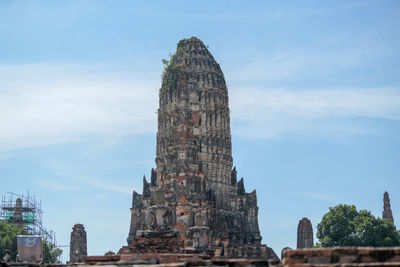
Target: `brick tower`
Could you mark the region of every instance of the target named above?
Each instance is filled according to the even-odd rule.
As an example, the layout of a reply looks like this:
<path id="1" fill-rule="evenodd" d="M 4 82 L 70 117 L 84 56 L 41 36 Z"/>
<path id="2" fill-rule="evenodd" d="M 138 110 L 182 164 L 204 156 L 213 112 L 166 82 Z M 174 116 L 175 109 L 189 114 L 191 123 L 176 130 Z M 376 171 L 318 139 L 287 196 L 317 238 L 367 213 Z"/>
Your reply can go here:
<path id="1" fill-rule="evenodd" d="M 137 238 L 151 235 L 154 236 L 154 230 L 162 231 L 171 230 L 179 231 L 184 248 L 199 242 L 190 240 L 191 231 L 195 231 L 195 217 L 203 219 L 201 226 L 210 229 L 202 232 L 210 234 L 208 247 L 217 254 L 233 257 L 276 257 L 275 253 L 269 248 L 261 244 L 261 237 L 258 224 L 258 212 L 256 191 L 245 193 L 243 178 L 238 182 L 236 168 L 233 168 L 228 91 L 221 68 L 201 40 L 192 37 L 178 42 L 176 52 L 166 64 L 162 77 L 162 85 L 159 92 L 158 126 L 156 156 L 156 170 L 152 169 L 150 183 L 143 179 L 143 194 L 133 193 L 131 224 L 128 240 L 129 247 L 136 244 Z"/>
<path id="2" fill-rule="evenodd" d="M 309 248 L 313 248 L 314 246 L 313 235 L 313 231 L 311 221 L 307 218 L 303 218 L 303 219 L 299 221 L 297 233 L 297 249 Z"/>
<path id="3" fill-rule="evenodd" d="M 70 246 L 70 263 L 81 263 L 85 261 L 85 256 L 87 256 L 87 241 L 86 232 L 83 225 L 81 224 L 75 224 L 71 233 Z"/>
<path id="4" fill-rule="evenodd" d="M 390 200 L 388 192 L 385 192 L 384 195 L 384 200 L 383 198 L 384 204 L 383 209 L 382 218 L 387 220 L 391 222 L 391 223 L 395 223 L 394 222 L 393 216 L 391 208 Z"/>

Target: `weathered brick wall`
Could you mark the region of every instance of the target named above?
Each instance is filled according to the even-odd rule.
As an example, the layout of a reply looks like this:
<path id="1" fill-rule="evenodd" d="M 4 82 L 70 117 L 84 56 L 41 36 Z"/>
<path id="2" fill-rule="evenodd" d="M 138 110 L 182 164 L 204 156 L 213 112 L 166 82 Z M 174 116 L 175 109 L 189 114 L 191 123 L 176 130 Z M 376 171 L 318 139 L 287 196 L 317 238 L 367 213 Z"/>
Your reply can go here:
<path id="1" fill-rule="evenodd" d="M 153 266 L 167 266 L 171 267 L 180 266 L 246 266 L 252 267 L 259 266 L 282 267 L 279 261 L 271 261 L 264 259 L 235 259 L 213 258 L 204 258 L 203 256 L 194 254 L 138 254 L 127 256 L 122 255 L 108 256 L 102 256 L 86 257 L 86 265 L 79 265 L 82 266 L 99 265 L 112 267 L 119 266 Z"/>
<path id="2" fill-rule="evenodd" d="M 150 253 L 179 253 L 179 251 L 183 249 L 183 242 L 177 237 L 153 237 L 151 238 L 137 237 L 131 242 L 133 243 L 129 246 L 121 248 L 118 254 L 122 254 L 143 253 L 143 254 Z"/>
<path id="3" fill-rule="evenodd" d="M 326 267 L 337 266 L 400 266 L 400 247 L 383 247 L 379 248 L 367 247 L 335 247 L 333 248 L 318 248 L 294 250 L 287 250 L 283 252 L 283 257 L 282 262 L 283 266 L 293 267 L 328 266 Z"/>
<path id="4" fill-rule="evenodd" d="M 179 230 L 185 235 L 190 227 L 194 227 L 194 218 L 197 213 L 205 214 L 205 226 L 210 228 L 211 246 L 215 253 L 235 257 L 266 257 L 276 253 L 267 253 L 266 245 L 262 245 L 258 222 L 258 211 L 256 191 L 246 194 L 243 177 L 238 183 L 236 169 L 231 170 L 233 166 L 228 91 L 221 68 L 201 40 L 193 37 L 179 42 L 176 52 L 165 69 L 159 94 L 158 125 L 156 153 L 156 169 L 151 172 L 150 183 L 143 179 L 143 191 L 141 195 L 134 191 L 131 212 L 131 225 L 127 244 L 132 246 L 139 231 L 149 229 L 144 222 L 146 212 L 155 202 L 155 192 L 163 192 L 164 197 L 163 204 L 171 208 L 172 229 Z M 185 245 L 189 245 L 185 239 Z"/>

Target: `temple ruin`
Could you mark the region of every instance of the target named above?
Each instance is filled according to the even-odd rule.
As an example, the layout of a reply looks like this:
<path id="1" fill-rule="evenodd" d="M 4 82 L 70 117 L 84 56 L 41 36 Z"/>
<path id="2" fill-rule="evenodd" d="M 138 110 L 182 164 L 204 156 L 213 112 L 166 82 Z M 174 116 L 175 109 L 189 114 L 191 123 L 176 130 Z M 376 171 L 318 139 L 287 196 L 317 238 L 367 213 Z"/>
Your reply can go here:
<path id="1" fill-rule="evenodd" d="M 297 232 L 297 249 L 312 248 L 314 247 L 313 234 L 313 230 L 311 222 L 308 218 L 304 218 L 299 221 Z"/>
<path id="2" fill-rule="evenodd" d="M 259 231 L 257 197 L 255 190 L 250 193 L 246 193 L 243 178 L 237 181 L 237 170 L 233 166 L 228 91 L 222 70 L 203 42 L 195 37 L 178 42 L 176 53 L 168 61 L 164 60 L 165 68 L 162 77 L 162 85 L 159 91 L 158 125 L 156 155 L 156 168 L 151 170 L 150 183 L 144 177 L 142 194 L 133 191 L 131 214 L 131 222 L 128 239 L 128 246 L 122 248 L 118 254 L 155 252 L 160 253 L 200 253 L 218 256 L 249 258 L 277 258 L 272 249 L 260 243 L 262 238 Z"/>
<path id="3" fill-rule="evenodd" d="M 383 198 L 384 203 L 382 215 L 382 218 L 387 220 L 391 222 L 391 223 L 395 223 L 394 222 L 393 216 L 391 208 L 390 200 L 388 192 L 385 192 L 384 195 L 384 200 Z"/>
<path id="4" fill-rule="evenodd" d="M 86 232 L 83 225 L 81 224 L 75 224 L 72 229 L 70 243 L 70 263 L 80 263 L 85 262 L 85 258 L 87 255 L 87 239 Z"/>

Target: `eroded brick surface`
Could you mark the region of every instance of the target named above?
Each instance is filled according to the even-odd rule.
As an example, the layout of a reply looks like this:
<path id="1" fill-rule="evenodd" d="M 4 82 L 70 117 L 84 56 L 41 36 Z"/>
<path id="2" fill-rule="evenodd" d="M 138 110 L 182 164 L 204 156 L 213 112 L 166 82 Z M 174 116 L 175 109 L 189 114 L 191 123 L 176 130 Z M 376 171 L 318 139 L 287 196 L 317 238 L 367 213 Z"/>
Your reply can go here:
<path id="1" fill-rule="evenodd" d="M 393 216 L 391 208 L 390 200 L 388 192 L 385 192 L 383 202 L 384 200 L 384 205 L 383 209 L 382 218 L 387 220 L 391 222 L 391 223 L 395 223 L 394 222 Z"/>
<path id="2" fill-rule="evenodd" d="M 77 263 L 84 262 L 85 258 L 87 255 L 87 239 L 86 232 L 83 225 L 81 224 L 75 224 L 71 233 L 70 246 L 70 262 L 73 263 Z"/>
<path id="3" fill-rule="evenodd" d="M 324 266 L 329 267 L 338 266 L 342 267 L 349 266 L 400 266 L 400 247 L 383 247 L 379 248 L 367 247 L 337 247 L 333 248 L 317 248 L 293 250 L 285 250 L 283 253 L 282 264 L 289 267 L 300 266 L 306 267 L 315 266 Z"/>
<path id="4" fill-rule="evenodd" d="M 313 231 L 311 221 L 307 218 L 303 218 L 303 219 L 299 221 L 297 233 L 297 249 L 310 248 L 314 247 L 313 235 Z"/>
<path id="5" fill-rule="evenodd" d="M 149 230 L 148 211 L 156 202 L 156 192 L 162 192 L 163 198 L 162 204 L 171 208 L 171 224 L 169 229 L 186 230 L 184 236 L 179 235 L 185 249 L 195 246 L 198 242 L 188 239 L 188 231 L 195 226 L 194 219 L 197 214 L 204 214 L 204 224 L 209 230 L 202 231 L 202 244 L 206 242 L 203 233 L 209 233 L 209 249 L 213 250 L 215 255 L 219 254 L 223 256 L 249 258 L 277 258 L 273 250 L 262 244 L 258 223 L 258 212 L 256 191 L 245 193 L 243 177 L 238 183 L 236 170 L 233 166 L 228 92 L 224 77 L 220 67 L 206 47 L 199 39 L 193 37 L 179 42 L 176 53 L 163 73 L 162 85 L 159 91 L 158 125 L 156 155 L 156 168 L 152 170 L 150 183 L 143 179 L 143 194 L 134 192 L 131 211 L 131 223 L 128 240 L 128 246 L 137 246 L 138 232 L 140 236 L 145 231 L 154 231 L 154 227 Z M 199 237 L 191 231 L 190 236 Z"/>

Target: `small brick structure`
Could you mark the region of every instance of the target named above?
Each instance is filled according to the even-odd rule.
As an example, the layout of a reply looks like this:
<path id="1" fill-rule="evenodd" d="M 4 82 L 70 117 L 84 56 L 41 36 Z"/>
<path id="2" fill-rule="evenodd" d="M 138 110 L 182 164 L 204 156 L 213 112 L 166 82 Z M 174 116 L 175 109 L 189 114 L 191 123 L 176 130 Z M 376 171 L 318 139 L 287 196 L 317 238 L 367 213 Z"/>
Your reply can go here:
<path id="1" fill-rule="evenodd" d="M 297 233 L 297 249 L 309 248 L 313 248 L 314 246 L 313 235 L 313 231 L 311 222 L 308 218 L 304 218 L 299 221 Z"/>
<path id="2" fill-rule="evenodd" d="M 391 222 L 391 223 L 395 223 L 394 222 L 393 216 L 391 208 L 390 200 L 388 192 L 385 192 L 383 202 L 384 200 L 384 205 L 382 215 L 382 219 L 385 219 Z"/>
<path id="3" fill-rule="evenodd" d="M 332 248 L 317 248 L 294 250 L 286 250 L 283 252 L 282 265 L 289 267 L 299 267 L 324 266 L 328 267 L 339 266 L 347 267 L 356 266 L 400 266 L 400 247 L 381 247 L 377 248 L 371 247 L 336 247 Z"/>
<path id="4" fill-rule="evenodd" d="M 71 233 L 70 248 L 70 263 L 80 263 L 85 261 L 85 257 L 87 256 L 87 239 L 86 232 L 83 225 L 81 224 L 75 224 Z"/>

